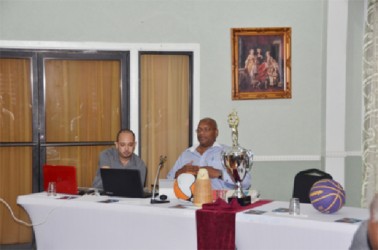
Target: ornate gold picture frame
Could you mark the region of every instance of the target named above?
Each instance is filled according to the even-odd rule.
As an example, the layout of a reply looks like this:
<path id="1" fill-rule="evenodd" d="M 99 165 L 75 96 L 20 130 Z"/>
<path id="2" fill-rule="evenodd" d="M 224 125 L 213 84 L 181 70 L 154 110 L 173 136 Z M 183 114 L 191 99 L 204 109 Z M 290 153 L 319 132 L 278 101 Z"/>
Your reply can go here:
<path id="1" fill-rule="evenodd" d="M 232 100 L 263 99 L 291 98 L 291 27 L 278 27 L 274 28 L 231 28 L 232 54 Z"/>

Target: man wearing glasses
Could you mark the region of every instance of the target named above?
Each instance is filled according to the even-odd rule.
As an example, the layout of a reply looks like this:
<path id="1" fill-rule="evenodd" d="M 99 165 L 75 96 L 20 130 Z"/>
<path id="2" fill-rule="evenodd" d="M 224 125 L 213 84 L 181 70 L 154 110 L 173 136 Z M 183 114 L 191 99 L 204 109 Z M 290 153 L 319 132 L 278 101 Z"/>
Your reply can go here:
<path id="1" fill-rule="evenodd" d="M 135 138 L 135 134 L 131 130 L 127 129 L 123 129 L 118 132 L 115 144 L 115 147 L 110 148 L 105 150 L 100 153 L 97 173 L 92 185 L 94 188 L 103 189 L 102 181 L 100 173 L 100 168 L 117 168 L 121 169 L 123 168 L 134 169 L 138 169 L 140 172 L 141 180 L 144 186 L 145 181 L 147 168 L 145 164 L 134 152 L 136 144 Z"/>
<path id="2" fill-rule="evenodd" d="M 211 179 L 212 187 L 213 190 L 222 189 L 232 189 L 236 186 L 222 165 L 222 159 L 221 155 L 222 151 L 226 151 L 227 147 L 216 142 L 216 139 L 218 135 L 218 130 L 216 121 L 211 118 L 203 118 L 199 123 L 196 132 L 199 145 L 195 145 L 185 150 L 180 156 L 173 167 L 167 175 L 167 179 L 176 179 L 181 173 L 189 173 L 196 176 L 200 168 L 206 168 Z M 251 182 L 251 177 L 248 172 L 242 183 L 242 189 L 249 189 Z"/>

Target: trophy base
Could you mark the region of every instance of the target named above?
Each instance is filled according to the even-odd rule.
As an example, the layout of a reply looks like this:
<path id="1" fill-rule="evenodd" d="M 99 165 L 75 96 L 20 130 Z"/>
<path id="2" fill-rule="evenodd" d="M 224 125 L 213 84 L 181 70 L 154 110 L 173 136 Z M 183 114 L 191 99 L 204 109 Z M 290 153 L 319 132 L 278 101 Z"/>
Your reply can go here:
<path id="1" fill-rule="evenodd" d="M 235 197 L 229 197 L 228 199 L 228 203 L 231 203 L 232 199 L 237 199 L 237 200 L 239 204 L 239 205 L 244 206 L 250 205 L 251 203 L 251 196 L 245 196 L 241 198 Z"/>

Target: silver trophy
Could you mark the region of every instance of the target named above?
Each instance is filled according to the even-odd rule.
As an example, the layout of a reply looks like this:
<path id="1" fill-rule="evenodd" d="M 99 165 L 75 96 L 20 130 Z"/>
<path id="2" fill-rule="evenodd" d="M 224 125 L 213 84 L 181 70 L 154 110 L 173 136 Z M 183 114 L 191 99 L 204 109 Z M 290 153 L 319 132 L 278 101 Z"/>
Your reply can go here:
<path id="1" fill-rule="evenodd" d="M 232 148 L 227 151 L 222 151 L 222 163 L 225 168 L 235 184 L 236 184 L 235 190 L 233 194 L 229 199 L 230 202 L 234 198 L 238 199 L 239 204 L 243 206 L 247 205 L 251 203 L 251 196 L 246 196 L 242 189 L 241 184 L 245 177 L 247 173 L 251 170 L 253 163 L 253 154 L 251 150 L 245 149 L 238 144 L 238 129 L 239 119 L 235 110 L 228 115 L 228 123 L 232 131 Z"/>

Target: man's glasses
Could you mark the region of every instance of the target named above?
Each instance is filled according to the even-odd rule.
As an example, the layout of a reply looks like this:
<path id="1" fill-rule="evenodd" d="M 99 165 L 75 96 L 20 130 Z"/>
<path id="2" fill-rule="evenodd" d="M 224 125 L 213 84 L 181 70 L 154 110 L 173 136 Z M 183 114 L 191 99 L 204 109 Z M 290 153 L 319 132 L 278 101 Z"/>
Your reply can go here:
<path id="1" fill-rule="evenodd" d="M 197 128 L 196 131 L 196 133 L 203 133 L 201 132 L 207 133 L 215 129 L 211 128 Z"/>

